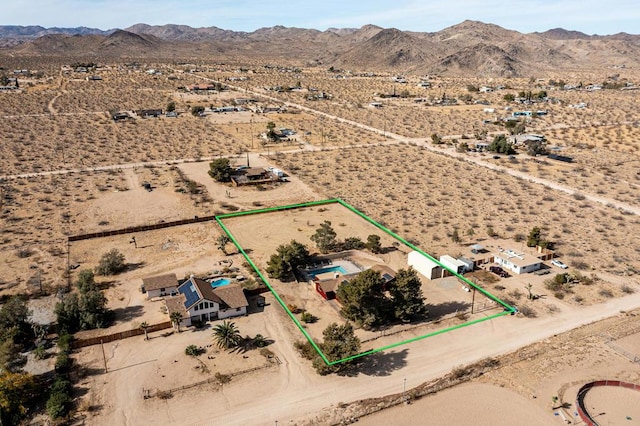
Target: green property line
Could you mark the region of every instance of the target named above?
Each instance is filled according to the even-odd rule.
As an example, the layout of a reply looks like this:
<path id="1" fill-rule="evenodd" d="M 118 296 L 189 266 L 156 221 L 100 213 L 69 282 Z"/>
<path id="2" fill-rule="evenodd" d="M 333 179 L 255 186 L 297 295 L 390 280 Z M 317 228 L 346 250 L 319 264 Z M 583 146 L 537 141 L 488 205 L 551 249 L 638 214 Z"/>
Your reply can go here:
<path id="1" fill-rule="evenodd" d="M 330 363 L 321 349 L 320 349 L 295 316 L 288 308 L 284 302 L 249 256 L 247 254 L 243 248 L 228 229 L 217 216 L 216 220 L 221 227 L 251 266 L 256 272 L 269 289 L 281 306 L 317 352 L 326 364 Z"/>
<path id="2" fill-rule="evenodd" d="M 315 201 L 275 207 L 238 212 L 215 216 L 216 221 L 262 280 L 294 323 L 327 365 L 333 365 L 369 355 L 430 337 L 503 316 L 515 313 L 516 309 L 470 281 L 443 265 L 437 260 L 374 220 L 340 199 L 330 199 L 326 200 Z M 505 311 L 494 315 L 459 324 L 454 326 L 371 350 L 338 360 L 330 361 L 295 316 L 288 308 L 284 302 L 227 227 L 223 224 L 222 219 L 263 213 L 337 203 L 348 209 L 413 250 L 418 252 L 453 274 L 489 298 L 505 307 Z"/>
<path id="3" fill-rule="evenodd" d="M 444 265 L 439 261 L 404 239 L 389 229 L 374 220 L 347 203 L 340 199 L 336 199 L 338 203 L 355 213 L 397 240 L 401 242 L 410 248 L 418 252 L 449 272 L 455 275 L 455 276 L 482 293 L 483 295 L 500 304 L 504 307 L 509 310 L 509 313 L 514 313 L 515 309 L 500 299 L 456 272 Z"/>
<path id="4" fill-rule="evenodd" d="M 345 362 L 365 356 L 410 343 L 421 340 L 437 335 L 482 322 L 511 314 L 507 310 L 493 315 L 474 320 L 436 331 L 423 335 L 392 344 L 360 353 L 340 360 L 329 363 L 330 366 L 341 362 Z"/>
<path id="5" fill-rule="evenodd" d="M 309 207 L 313 206 L 329 204 L 337 203 L 341 200 L 335 199 L 330 199 L 326 200 L 314 201 L 289 205 L 279 206 L 267 208 L 251 210 L 247 211 L 235 212 L 216 216 L 216 218 L 223 219 L 241 216 L 257 214 L 278 211 L 301 208 Z"/>

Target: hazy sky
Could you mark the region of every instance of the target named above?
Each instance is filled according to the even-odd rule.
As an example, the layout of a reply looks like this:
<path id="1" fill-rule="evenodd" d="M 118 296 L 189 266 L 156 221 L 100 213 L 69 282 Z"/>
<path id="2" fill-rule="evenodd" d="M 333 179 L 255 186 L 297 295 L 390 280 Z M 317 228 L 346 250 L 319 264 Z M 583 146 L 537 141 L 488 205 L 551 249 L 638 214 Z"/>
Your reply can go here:
<path id="1" fill-rule="evenodd" d="M 31 0 L 3 2 L 0 25 L 34 25 L 66 27 L 86 26 L 103 29 L 125 28 L 136 23 L 159 25 L 170 23 L 189 25 L 193 27 L 214 26 L 225 29 L 248 31 L 276 25 L 324 30 L 330 27 L 359 27 L 370 24 L 407 30 L 433 32 L 469 19 L 490 23 L 522 32 L 544 31 L 548 29 L 560 27 L 592 34 L 611 34 L 619 32 L 640 33 L 640 2 L 636 0 L 531 0 L 516 1 L 494 0 L 290 0 L 286 2 L 274 0 Z"/>

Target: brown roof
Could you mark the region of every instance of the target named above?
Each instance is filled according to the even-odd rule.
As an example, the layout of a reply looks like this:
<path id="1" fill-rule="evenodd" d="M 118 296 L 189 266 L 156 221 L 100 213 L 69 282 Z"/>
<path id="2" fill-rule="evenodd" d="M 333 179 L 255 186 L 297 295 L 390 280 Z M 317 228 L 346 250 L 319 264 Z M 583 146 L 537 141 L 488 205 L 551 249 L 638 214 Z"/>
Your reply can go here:
<path id="1" fill-rule="evenodd" d="M 194 305 L 203 299 L 221 304 L 222 301 L 218 295 L 214 291 L 210 283 L 196 277 L 192 277 L 180 286 L 187 285 L 191 281 L 200 297 L 201 298 L 189 306 L 187 306 L 187 309 Z"/>
<path id="2" fill-rule="evenodd" d="M 227 286 L 218 287 L 213 290 L 214 294 L 218 296 L 229 308 L 237 308 L 244 307 L 248 306 L 248 302 L 246 298 L 243 290 L 240 286 L 236 285 L 225 285 Z"/>
<path id="3" fill-rule="evenodd" d="M 177 295 L 179 296 L 168 297 L 163 300 L 165 304 L 169 315 L 174 312 L 179 312 L 184 319 L 187 315 L 187 313 L 184 306 L 185 302 L 185 296 L 182 294 Z"/>
<path id="4" fill-rule="evenodd" d="M 145 290 L 157 290 L 163 288 L 177 287 L 178 283 L 176 274 L 165 274 L 165 275 L 143 278 L 143 283 Z"/>
<path id="5" fill-rule="evenodd" d="M 369 269 L 379 272 L 382 277 L 388 282 L 394 279 L 396 275 L 396 271 L 385 265 L 379 264 L 375 264 Z M 387 275 L 390 277 L 388 279 L 384 276 Z"/>

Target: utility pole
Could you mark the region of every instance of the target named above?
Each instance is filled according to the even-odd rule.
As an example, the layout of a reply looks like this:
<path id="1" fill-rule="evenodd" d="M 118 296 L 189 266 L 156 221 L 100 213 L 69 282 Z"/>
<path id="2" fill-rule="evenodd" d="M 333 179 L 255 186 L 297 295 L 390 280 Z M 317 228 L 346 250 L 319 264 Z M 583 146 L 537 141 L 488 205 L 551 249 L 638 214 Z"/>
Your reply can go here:
<path id="1" fill-rule="evenodd" d="M 101 340 L 101 345 L 103 357 L 104 365 L 104 372 L 106 373 L 108 372 L 107 367 L 107 363 L 106 356 L 104 348 L 103 340 Z"/>
<path id="2" fill-rule="evenodd" d="M 406 402 L 405 396 L 406 390 L 406 383 L 407 379 L 405 377 L 403 381 L 403 386 L 402 401 L 405 402 Z"/>

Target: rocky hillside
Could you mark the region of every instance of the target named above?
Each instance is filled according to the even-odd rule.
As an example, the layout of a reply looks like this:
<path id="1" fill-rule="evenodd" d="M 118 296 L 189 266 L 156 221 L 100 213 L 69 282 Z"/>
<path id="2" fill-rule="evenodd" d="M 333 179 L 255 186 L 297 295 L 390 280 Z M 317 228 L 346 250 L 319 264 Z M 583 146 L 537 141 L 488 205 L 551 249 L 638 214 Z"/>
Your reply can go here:
<path id="1" fill-rule="evenodd" d="M 252 32 L 237 32 L 216 27 L 194 28 L 183 25 L 152 26 L 144 24 L 136 24 L 124 30 L 102 31 L 88 28 L 62 29 L 35 27 L 0 26 L 0 46 L 5 46 L 4 50 L 17 55 L 116 56 L 191 57 L 210 58 L 250 56 L 270 63 L 293 62 L 301 64 L 317 64 L 347 69 L 426 73 L 433 72 L 457 75 L 509 76 L 527 76 L 533 73 L 617 65 L 640 66 L 640 36 L 621 33 L 609 36 L 590 35 L 558 28 L 539 33 L 526 34 L 475 21 L 466 21 L 434 33 L 402 31 L 394 28 L 386 29 L 372 25 L 355 28 L 319 30 L 278 26 L 258 29 Z"/>

